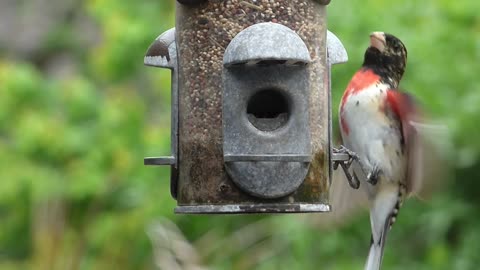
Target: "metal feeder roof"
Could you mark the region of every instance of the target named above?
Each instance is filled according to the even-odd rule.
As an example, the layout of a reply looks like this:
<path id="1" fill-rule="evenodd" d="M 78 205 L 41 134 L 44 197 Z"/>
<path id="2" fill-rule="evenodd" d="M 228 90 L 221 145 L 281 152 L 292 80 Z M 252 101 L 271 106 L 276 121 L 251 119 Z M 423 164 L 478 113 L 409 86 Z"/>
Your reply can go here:
<path id="1" fill-rule="evenodd" d="M 310 54 L 304 42 L 294 31 L 287 27 L 276 23 L 266 22 L 268 23 L 259 23 L 251 26 L 245 29 L 234 38 L 227 47 L 224 55 L 223 64 L 227 66 L 242 64 L 256 64 L 263 61 L 270 61 L 290 65 L 306 64 L 311 62 Z"/>

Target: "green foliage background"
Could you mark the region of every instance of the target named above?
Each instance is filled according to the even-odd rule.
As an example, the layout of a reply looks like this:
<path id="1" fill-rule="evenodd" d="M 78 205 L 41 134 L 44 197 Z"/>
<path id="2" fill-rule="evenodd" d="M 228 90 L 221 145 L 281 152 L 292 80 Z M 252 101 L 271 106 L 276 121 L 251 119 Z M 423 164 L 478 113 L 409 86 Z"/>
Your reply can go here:
<path id="1" fill-rule="evenodd" d="M 174 26 L 174 0 L 154 0 L 132 1 L 122 0 L 76 0 L 70 13 L 49 29 L 28 53 L 7 45 L 16 35 L 2 36 L 0 44 L 0 269 L 158 269 L 162 264 L 158 262 L 168 249 L 154 248 L 147 234 L 148 228 L 157 220 L 169 219 L 175 222 L 185 237 L 185 244 L 195 251 L 196 258 L 180 258 L 184 263 L 180 269 L 202 266 L 211 269 L 362 269 L 370 237 L 368 216 L 365 210 L 338 225 L 320 226 L 322 215 L 250 216 L 173 216 L 174 200 L 169 197 L 168 169 L 143 167 L 143 156 L 167 154 L 169 150 L 169 71 L 143 67 L 143 54 L 157 35 Z M 328 8 L 328 27 L 341 39 L 349 53 L 350 62 L 333 68 L 334 111 L 348 81 L 361 62 L 370 32 L 380 30 L 395 34 L 403 40 L 409 50 L 409 64 L 401 86 L 414 94 L 426 109 L 448 126 L 455 150 L 448 156 L 454 172 L 443 191 L 434 193 L 428 200 L 414 200 L 407 202 L 389 238 L 384 263 L 384 269 L 477 269 L 480 261 L 480 219 L 479 212 L 480 146 L 478 120 L 480 113 L 480 81 L 477 75 L 480 70 L 480 1 L 415 0 L 397 1 L 370 0 L 366 1 L 332 1 Z M 35 12 L 27 1 L 20 1 L 14 19 Z M 78 21 L 89 21 L 91 35 L 78 27 Z M 64 67 L 56 62 L 66 57 L 70 64 Z M 35 28 L 35 23 L 22 27 Z"/>

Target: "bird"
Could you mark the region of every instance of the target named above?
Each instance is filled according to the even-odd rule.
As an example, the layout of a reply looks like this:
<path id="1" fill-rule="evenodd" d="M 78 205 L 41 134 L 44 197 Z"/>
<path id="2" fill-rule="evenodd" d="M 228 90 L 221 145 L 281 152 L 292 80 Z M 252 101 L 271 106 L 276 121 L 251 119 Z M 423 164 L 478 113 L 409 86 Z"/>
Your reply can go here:
<path id="1" fill-rule="evenodd" d="M 372 32 L 370 36 L 370 43 L 365 52 L 362 66 L 354 75 L 344 91 L 339 108 L 340 131 L 344 148 L 354 153 L 358 159 L 358 166 L 353 166 L 353 176 L 360 180 L 366 192 L 370 205 L 371 244 L 364 270 L 378 270 L 381 266 L 387 233 L 395 221 L 403 202 L 412 191 L 413 186 L 412 179 L 413 166 L 412 161 L 413 148 L 417 137 L 412 124 L 419 115 L 418 107 L 412 95 L 400 90 L 399 85 L 405 71 L 407 62 L 407 50 L 403 42 L 398 38 L 391 34 L 383 32 Z"/>

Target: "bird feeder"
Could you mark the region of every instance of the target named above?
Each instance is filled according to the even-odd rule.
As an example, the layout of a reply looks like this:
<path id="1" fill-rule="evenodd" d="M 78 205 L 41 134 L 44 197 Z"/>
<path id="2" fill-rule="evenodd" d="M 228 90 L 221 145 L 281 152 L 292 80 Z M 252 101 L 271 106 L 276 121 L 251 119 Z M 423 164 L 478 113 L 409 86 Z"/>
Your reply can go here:
<path id="1" fill-rule="evenodd" d="M 176 27 L 160 35 L 149 48 L 144 60 L 146 65 L 171 69 L 172 73 L 172 129 L 172 147 L 170 156 L 145 158 L 145 165 L 168 165 L 171 169 L 171 194 L 177 201 L 176 213 L 262 213 L 327 212 L 331 210 L 328 198 L 332 169 L 330 77 L 331 65 L 347 61 L 346 51 L 341 43 L 326 27 L 326 6 L 330 1 L 313 0 L 237 1 L 201 0 L 178 0 Z"/>

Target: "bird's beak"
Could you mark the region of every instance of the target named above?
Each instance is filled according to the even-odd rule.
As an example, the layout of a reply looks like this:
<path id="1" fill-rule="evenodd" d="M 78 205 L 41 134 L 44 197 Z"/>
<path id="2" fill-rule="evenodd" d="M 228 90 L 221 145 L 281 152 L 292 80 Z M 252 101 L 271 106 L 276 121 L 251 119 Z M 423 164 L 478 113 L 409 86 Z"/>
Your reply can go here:
<path id="1" fill-rule="evenodd" d="M 385 50 L 386 45 L 385 34 L 382 32 L 372 32 L 374 33 L 370 34 L 370 46 L 371 46 L 378 49 L 381 53 L 382 52 Z"/>

